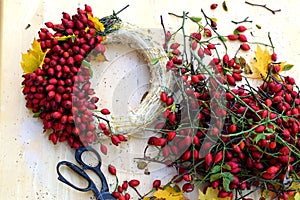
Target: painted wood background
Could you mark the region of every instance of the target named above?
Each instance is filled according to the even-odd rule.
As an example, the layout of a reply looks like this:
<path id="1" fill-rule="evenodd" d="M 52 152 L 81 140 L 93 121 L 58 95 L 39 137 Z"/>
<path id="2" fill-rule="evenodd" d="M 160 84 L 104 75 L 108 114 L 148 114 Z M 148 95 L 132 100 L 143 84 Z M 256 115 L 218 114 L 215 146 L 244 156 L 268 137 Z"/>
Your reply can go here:
<path id="1" fill-rule="evenodd" d="M 235 26 L 229 21 L 233 20 L 238 21 L 248 16 L 254 23 L 245 25 L 253 28 L 252 30 L 257 39 L 267 41 L 267 32 L 270 32 L 280 60 L 295 64 L 294 68 L 288 73 L 294 76 L 300 83 L 300 67 L 298 63 L 300 59 L 300 38 L 299 10 L 300 2 L 296 0 L 282 0 L 274 1 L 270 0 L 250 1 L 254 3 L 266 3 L 271 9 L 282 9 L 274 15 L 270 12 L 260 7 L 254 7 L 247 5 L 242 0 L 227 0 L 229 12 L 223 11 L 221 7 L 222 1 L 198 0 L 179 1 L 175 0 L 121 0 L 90 0 L 84 1 L 74 0 L 70 1 L 48 0 L 2 0 L 0 4 L 1 35 L 0 72 L 0 199 L 93 199 L 91 193 L 85 194 L 73 190 L 58 181 L 55 169 L 57 163 L 64 159 L 73 161 L 73 151 L 61 144 L 54 146 L 47 140 L 47 136 L 42 133 L 42 125 L 40 121 L 32 118 L 32 114 L 25 107 L 25 100 L 21 92 L 22 70 L 20 66 L 21 53 L 26 52 L 39 29 L 46 21 L 60 22 L 61 12 L 65 11 L 71 14 L 75 13 L 78 6 L 83 7 L 85 3 L 92 6 L 94 15 L 99 17 L 111 14 L 113 10 L 118 10 L 128 4 L 131 6 L 120 15 L 123 21 L 129 22 L 143 28 L 160 28 L 160 14 L 164 19 L 166 27 L 175 29 L 180 26 L 180 20 L 168 15 L 168 11 L 179 14 L 183 11 L 189 11 L 191 15 L 200 16 L 201 7 L 208 14 L 217 18 L 221 30 L 232 30 Z M 145 181 L 150 179 L 141 172 L 128 172 L 117 169 L 121 171 L 119 180 L 136 177 Z M 215 11 L 211 11 L 209 7 L 211 3 L 219 3 L 219 8 Z M 124 150 L 135 152 L 136 147 L 124 146 Z M 255 24 L 259 24 L 263 28 L 260 30 L 255 29 Z M 115 180 L 111 177 L 107 177 L 112 185 Z M 166 176 L 163 169 L 159 176 Z M 147 184 L 141 186 L 146 192 Z M 104 173 L 108 173 L 105 168 Z M 196 198 L 191 195 L 191 199 Z M 26 29 L 29 23 L 30 27 Z"/>

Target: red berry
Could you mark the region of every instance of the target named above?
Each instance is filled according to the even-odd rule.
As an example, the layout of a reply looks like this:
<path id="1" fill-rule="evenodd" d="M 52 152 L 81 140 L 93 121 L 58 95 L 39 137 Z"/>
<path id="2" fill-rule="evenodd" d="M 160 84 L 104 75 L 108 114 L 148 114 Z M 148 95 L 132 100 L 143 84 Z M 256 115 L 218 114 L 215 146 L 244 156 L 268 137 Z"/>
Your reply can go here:
<path id="1" fill-rule="evenodd" d="M 167 135 L 167 137 L 168 141 L 172 141 L 176 136 L 176 132 L 174 131 L 169 131 Z"/>
<path id="2" fill-rule="evenodd" d="M 269 167 L 266 171 L 267 173 L 272 174 L 276 174 L 279 170 L 280 169 L 276 166 L 273 166 Z"/>
<path id="3" fill-rule="evenodd" d="M 243 32 L 247 30 L 247 28 L 246 27 L 241 25 L 242 26 L 238 26 L 236 29 L 240 32 Z"/>
<path id="4" fill-rule="evenodd" d="M 236 85 L 236 82 L 234 77 L 228 74 L 226 76 L 227 81 L 229 85 L 234 86 Z"/>
<path id="5" fill-rule="evenodd" d="M 205 162 L 207 166 L 211 165 L 213 160 L 212 155 L 210 152 L 205 156 Z"/>
<path id="6" fill-rule="evenodd" d="M 128 187 L 128 182 L 127 181 L 123 181 L 122 185 L 122 189 L 126 191 Z"/>
<path id="7" fill-rule="evenodd" d="M 101 109 L 100 112 L 104 115 L 109 115 L 110 113 L 110 111 L 108 109 L 104 108 L 105 109 Z"/>
<path id="8" fill-rule="evenodd" d="M 239 39 L 238 38 L 238 36 L 234 34 L 231 34 L 227 36 L 228 39 L 232 41 Z"/>
<path id="9" fill-rule="evenodd" d="M 161 180 L 154 180 L 153 183 L 153 188 L 154 188 L 158 189 L 161 185 Z"/>
<path id="10" fill-rule="evenodd" d="M 166 103 L 167 99 L 168 98 L 166 93 L 164 92 L 162 92 L 160 96 L 160 99 L 161 101 Z"/>
<path id="11" fill-rule="evenodd" d="M 194 185 L 190 183 L 186 183 L 182 186 L 182 190 L 185 192 L 189 192 L 188 193 L 193 191 L 194 189 Z"/>
<path id="12" fill-rule="evenodd" d="M 121 141 L 120 140 L 118 137 L 119 136 L 114 135 L 112 137 L 111 135 L 111 140 L 114 145 L 118 146 Z"/>
<path id="13" fill-rule="evenodd" d="M 211 44 L 207 44 L 207 48 L 210 49 L 215 49 L 216 48 L 215 45 L 210 43 Z"/>
<path id="14" fill-rule="evenodd" d="M 265 130 L 265 126 L 263 125 L 258 125 L 260 126 L 256 127 L 255 132 L 257 133 L 261 133 Z"/>
<path id="15" fill-rule="evenodd" d="M 106 155 L 107 155 L 107 149 L 106 145 L 105 145 L 101 143 L 100 145 L 100 149 L 103 154 Z"/>
<path id="16" fill-rule="evenodd" d="M 275 53 L 274 52 L 271 56 L 272 61 L 276 61 L 277 59 L 277 54 Z"/>
<path id="17" fill-rule="evenodd" d="M 213 5 L 212 3 L 210 7 L 212 10 L 217 8 L 218 6 L 218 4 L 214 3 Z"/>
<path id="18" fill-rule="evenodd" d="M 129 181 L 129 186 L 133 187 L 137 187 L 140 183 L 140 181 L 135 179 L 133 179 Z"/>
<path id="19" fill-rule="evenodd" d="M 216 153 L 214 160 L 214 164 L 218 163 L 218 162 L 222 161 L 223 157 L 223 151 L 220 151 Z"/>
<path id="20" fill-rule="evenodd" d="M 241 42 L 247 42 L 247 37 L 243 34 L 239 34 L 238 37 Z"/>
<path id="21" fill-rule="evenodd" d="M 115 176 L 116 174 L 116 169 L 113 165 L 109 164 L 108 166 L 108 170 L 110 174 Z"/>
<path id="22" fill-rule="evenodd" d="M 250 46 L 247 44 L 245 43 L 241 45 L 240 48 L 245 51 L 246 51 L 250 50 Z"/>

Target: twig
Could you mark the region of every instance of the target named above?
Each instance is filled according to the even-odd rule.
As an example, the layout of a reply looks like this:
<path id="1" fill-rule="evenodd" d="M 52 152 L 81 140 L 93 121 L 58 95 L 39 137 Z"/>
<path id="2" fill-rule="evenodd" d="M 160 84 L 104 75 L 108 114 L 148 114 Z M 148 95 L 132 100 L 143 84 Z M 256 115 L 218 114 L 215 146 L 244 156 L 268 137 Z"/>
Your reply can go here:
<path id="1" fill-rule="evenodd" d="M 165 39 L 165 43 L 164 50 L 167 51 L 167 43 L 168 43 L 167 39 L 166 30 L 164 24 L 162 15 L 160 15 L 161 25 L 163 29 Z"/>
<path id="2" fill-rule="evenodd" d="M 240 21 L 232 21 L 234 20 L 230 21 L 235 24 L 238 24 L 246 22 L 252 23 L 252 20 L 248 20 L 249 17 L 246 17 L 244 20 Z"/>
<path id="3" fill-rule="evenodd" d="M 257 6 L 262 7 L 268 10 L 274 14 L 277 12 L 280 12 L 281 10 L 282 9 L 273 10 L 267 7 L 266 4 L 262 5 L 263 4 L 257 4 L 251 3 L 247 1 L 245 1 L 245 3 L 250 5 L 253 6 Z"/>
<path id="4" fill-rule="evenodd" d="M 117 15 L 130 6 L 128 5 L 125 6 L 125 7 L 115 13 L 113 10 L 113 15 Z"/>
<path id="5" fill-rule="evenodd" d="M 223 44 L 226 50 L 227 53 L 227 47 L 225 43 L 222 39 L 220 39 L 221 38 L 220 34 L 209 24 L 207 19 L 211 20 L 212 22 L 212 19 L 206 15 L 203 9 L 201 9 L 201 11 L 205 18 L 207 24 L 211 27 L 215 34 L 217 34 L 218 38 L 221 40 L 221 41 Z"/>
<path id="6" fill-rule="evenodd" d="M 170 12 L 167 14 L 172 15 L 179 18 L 183 18 L 184 17 Z M 186 11 L 185 16 L 187 16 L 189 12 L 187 12 Z"/>

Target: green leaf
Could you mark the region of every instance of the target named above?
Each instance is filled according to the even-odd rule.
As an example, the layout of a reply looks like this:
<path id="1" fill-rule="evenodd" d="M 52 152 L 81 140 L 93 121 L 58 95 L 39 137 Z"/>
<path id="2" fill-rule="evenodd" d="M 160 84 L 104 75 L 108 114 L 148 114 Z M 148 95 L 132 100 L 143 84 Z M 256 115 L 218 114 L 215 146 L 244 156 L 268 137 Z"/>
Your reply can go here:
<path id="1" fill-rule="evenodd" d="M 159 62 L 160 58 L 153 58 L 151 61 L 151 65 L 155 65 Z"/>
<path id="2" fill-rule="evenodd" d="M 193 16 L 189 18 L 192 20 L 192 21 L 197 23 L 201 21 L 203 19 L 200 17 Z"/>
<path id="3" fill-rule="evenodd" d="M 212 173 L 213 174 L 221 171 L 221 166 L 219 165 L 217 165 L 212 168 L 210 173 Z"/>
<path id="4" fill-rule="evenodd" d="M 222 4 L 222 8 L 223 6 L 224 11 L 228 11 L 228 8 L 226 3 L 225 0 Z"/>
<path id="5" fill-rule="evenodd" d="M 220 40 L 225 42 L 226 41 L 227 41 L 226 37 L 222 36 L 218 36 L 218 37 Z"/>
<path id="6" fill-rule="evenodd" d="M 223 167 L 222 165 L 223 169 L 227 170 L 231 170 L 231 166 L 227 164 L 223 165 Z"/>
<path id="7" fill-rule="evenodd" d="M 233 173 L 232 175 L 230 172 L 223 172 L 222 174 L 223 178 L 226 178 L 230 180 L 231 181 L 235 180 L 234 179 Z"/>
<path id="8" fill-rule="evenodd" d="M 42 107 L 39 111 L 33 114 L 33 118 L 35 118 L 39 117 L 40 114 L 44 111 L 44 107 Z"/>
<path id="9" fill-rule="evenodd" d="M 210 176 L 210 182 L 212 182 L 219 179 L 223 177 L 222 174 L 223 173 L 216 173 L 218 174 L 214 174 Z"/>
<path id="10" fill-rule="evenodd" d="M 239 32 L 236 28 L 233 33 L 233 34 L 238 35 L 239 33 Z"/>
<path id="11" fill-rule="evenodd" d="M 285 66 L 284 64 L 284 68 L 283 71 L 287 71 L 291 69 L 294 65 L 290 64 L 286 64 Z"/>
<path id="12" fill-rule="evenodd" d="M 227 178 L 224 177 L 223 180 L 223 186 L 226 192 L 227 191 L 228 192 L 232 190 L 229 188 L 229 187 L 231 180 Z"/>
<path id="13" fill-rule="evenodd" d="M 87 60 L 83 59 L 82 62 L 82 64 L 88 67 L 92 66 L 91 65 Z"/>
<path id="14" fill-rule="evenodd" d="M 264 139 L 265 139 L 265 134 L 263 133 L 259 134 L 257 134 L 255 138 L 255 139 L 256 144 L 259 140 Z"/>

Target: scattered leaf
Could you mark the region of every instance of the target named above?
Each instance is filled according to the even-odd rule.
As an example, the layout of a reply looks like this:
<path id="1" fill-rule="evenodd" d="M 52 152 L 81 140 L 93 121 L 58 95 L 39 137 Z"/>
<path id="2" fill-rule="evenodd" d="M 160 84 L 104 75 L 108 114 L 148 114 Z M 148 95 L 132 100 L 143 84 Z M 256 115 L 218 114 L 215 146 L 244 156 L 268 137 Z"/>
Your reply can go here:
<path id="1" fill-rule="evenodd" d="M 256 23 L 256 27 L 259 29 L 261 29 L 261 26 L 257 24 Z"/>
<path id="2" fill-rule="evenodd" d="M 217 22 L 217 18 L 212 18 L 210 19 L 214 22 Z"/>
<path id="3" fill-rule="evenodd" d="M 94 26 L 97 31 L 104 32 L 105 29 L 103 24 L 100 22 L 98 18 L 94 17 L 89 14 L 86 15 L 88 15 L 88 19 L 92 21 L 94 24 Z"/>
<path id="4" fill-rule="evenodd" d="M 167 186 L 166 188 L 155 191 L 152 198 L 150 197 L 144 197 L 143 200 L 148 200 L 152 199 L 161 200 L 186 200 L 187 198 L 183 195 L 183 191 L 179 190 L 178 192 L 175 187 Z"/>
<path id="5" fill-rule="evenodd" d="M 230 200 L 230 197 L 223 198 L 219 198 L 218 196 L 219 190 L 217 189 L 213 189 L 212 187 L 208 187 L 205 194 L 200 190 L 199 191 L 198 200 Z"/>
<path id="6" fill-rule="evenodd" d="M 294 65 L 290 64 L 287 64 L 283 66 L 283 71 L 287 71 L 291 69 Z"/>
<path id="7" fill-rule="evenodd" d="M 228 8 L 225 0 L 224 2 L 223 0 L 222 7 L 224 10 L 224 11 L 228 11 Z"/>
<path id="8" fill-rule="evenodd" d="M 193 16 L 189 18 L 192 20 L 192 21 L 197 23 L 201 21 L 203 19 L 201 17 L 197 17 Z"/>
<path id="9" fill-rule="evenodd" d="M 47 52 L 48 51 L 44 52 L 42 50 L 40 44 L 35 38 L 32 44 L 32 48 L 29 50 L 28 50 L 26 54 L 22 54 L 22 58 L 21 65 L 22 68 L 24 73 L 31 73 L 35 71 L 38 67 L 42 68 L 43 62 Z"/>

